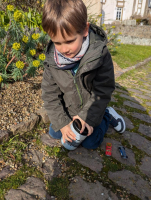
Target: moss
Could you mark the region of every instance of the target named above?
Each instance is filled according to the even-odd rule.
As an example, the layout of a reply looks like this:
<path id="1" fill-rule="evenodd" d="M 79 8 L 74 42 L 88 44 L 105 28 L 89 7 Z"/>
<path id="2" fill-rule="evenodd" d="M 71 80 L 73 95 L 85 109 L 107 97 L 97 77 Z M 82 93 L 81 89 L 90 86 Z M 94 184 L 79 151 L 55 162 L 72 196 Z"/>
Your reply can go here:
<path id="1" fill-rule="evenodd" d="M 66 178 L 62 177 L 60 178 L 53 178 L 53 180 L 52 181 L 48 181 L 47 185 L 48 191 L 51 195 L 53 195 L 57 197 L 57 200 L 65 200 L 69 199 L 69 191 L 68 187 L 69 183 L 67 176 Z"/>

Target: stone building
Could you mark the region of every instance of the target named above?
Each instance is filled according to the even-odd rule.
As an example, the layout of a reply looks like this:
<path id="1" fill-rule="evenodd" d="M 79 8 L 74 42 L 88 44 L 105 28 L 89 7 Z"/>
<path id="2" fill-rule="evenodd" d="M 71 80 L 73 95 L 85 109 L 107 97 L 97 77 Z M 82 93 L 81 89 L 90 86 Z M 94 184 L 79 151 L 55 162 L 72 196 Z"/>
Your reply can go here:
<path id="1" fill-rule="evenodd" d="M 115 21 L 118 22 L 124 21 L 125 20 L 129 20 L 131 16 L 136 14 L 139 15 L 143 16 L 148 14 L 150 13 L 151 15 L 151 0 L 83 0 L 86 5 L 88 9 L 88 13 L 91 14 L 98 14 L 102 13 L 102 16 L 101 23 L 110 24 Z"/>
<path id="2" fill-rule="evenodd" d="M 151 0 L 101 0 L 102 8 L 102 23 L 109 24 L 110 24 L 115 21 L 119 21 L 120 22 L 125 20 L 129 20 L 132 15 L 139 15 L 143 16 L 149 14 L 151 14 Z"/>

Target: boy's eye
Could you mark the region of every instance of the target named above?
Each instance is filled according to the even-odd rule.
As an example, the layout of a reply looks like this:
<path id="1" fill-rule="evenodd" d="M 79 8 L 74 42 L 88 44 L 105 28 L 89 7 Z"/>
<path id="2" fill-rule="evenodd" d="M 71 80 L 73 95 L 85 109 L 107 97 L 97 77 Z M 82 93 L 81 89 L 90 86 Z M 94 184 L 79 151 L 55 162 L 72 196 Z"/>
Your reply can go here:
<path id="1" fill-rule="evenodd" d="M 72 41 L 68 41 L 65 43 L 69 44 L 75 41 L 76 40 L 70 40 Z"/>
<path id="2" fill-rule="evenodd" d="M 57 45 L 61 45 L 61 43 L 54 42 L 56 43 L 53 44 Z"/>

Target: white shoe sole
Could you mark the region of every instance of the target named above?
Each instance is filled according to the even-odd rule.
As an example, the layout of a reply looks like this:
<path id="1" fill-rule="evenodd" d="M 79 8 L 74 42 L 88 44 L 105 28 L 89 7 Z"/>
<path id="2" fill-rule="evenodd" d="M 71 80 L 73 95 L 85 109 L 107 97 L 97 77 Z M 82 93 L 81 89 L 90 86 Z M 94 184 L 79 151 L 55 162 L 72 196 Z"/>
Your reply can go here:
<path id="1" fill-rule="evenodd" d="M 123 126 L 124 126 L 122 131 L 119 132 L 117 129 L 117 132 L 122 133 L 125 131 L 126 127 L 125 121 L 124 121 L 123 117 L 116 112 L 112 107 L 108 107 L 107 109 L 108 109 L 110 114 L 117 119 L 118 118 L 122 120 L 123 124 Z M 118 130 L 118 126 L 113 128 L 115 128 L 116 131 L 116 127 Z"/>

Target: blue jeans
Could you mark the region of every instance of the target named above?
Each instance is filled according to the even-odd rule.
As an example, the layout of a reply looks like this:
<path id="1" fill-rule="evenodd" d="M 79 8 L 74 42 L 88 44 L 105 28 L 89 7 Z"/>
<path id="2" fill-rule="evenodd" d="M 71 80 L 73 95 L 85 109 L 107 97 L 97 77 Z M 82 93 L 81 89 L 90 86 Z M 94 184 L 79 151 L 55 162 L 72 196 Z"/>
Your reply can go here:
<path id="1" fill-rule="evenodd" d="M 94 127 L 93 133 L 84 140 L 84 141 L 80 144 L 84 147 L 88 149 L 96 149 L 103 141 L 104 136 L 108 129 L 110 123 L 111 117 L 107 109 L 106 110 L 102 120 L 101 124 L 96 127 Z M 53 138 L 57 139 L 61 139 L 62 135 L 61 131 L 60 130 L 56 132 L 51 128 L 52 124 L 50 124 L 49 131 L 49 135 Z"/>

